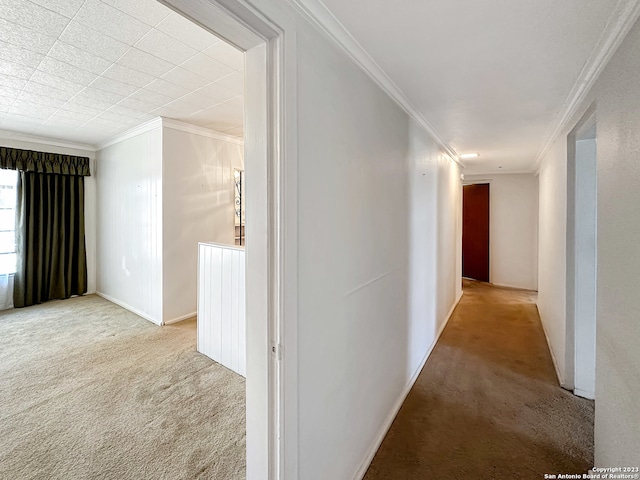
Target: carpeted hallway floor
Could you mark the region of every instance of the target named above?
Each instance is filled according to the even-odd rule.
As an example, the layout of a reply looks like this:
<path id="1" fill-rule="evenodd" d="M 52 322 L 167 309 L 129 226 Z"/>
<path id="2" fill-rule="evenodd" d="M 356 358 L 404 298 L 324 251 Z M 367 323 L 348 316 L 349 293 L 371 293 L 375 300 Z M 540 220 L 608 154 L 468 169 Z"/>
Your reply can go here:
<path id="1" fill-rule="evenodd" d="M 46 479 L 75 480 L 83 479 L 154 480 L 203 479 L 236 480 L 245 479 L 245 380 L 195 351 L 195 319 L 160 328 L 94 294 L 0 313 L 0 480 Z"/>
<path id="2" fill-rule="evenodd" d="M 545 473 L 586 473 L 593 465 L 593 402 L 576 397 L 559 387 L 535 304 L 535 293 L 496 288 L 479 282 L 465 281 L 463 297 L 375 457 L 364 480 L 477 479 L 542 479 Z"/>

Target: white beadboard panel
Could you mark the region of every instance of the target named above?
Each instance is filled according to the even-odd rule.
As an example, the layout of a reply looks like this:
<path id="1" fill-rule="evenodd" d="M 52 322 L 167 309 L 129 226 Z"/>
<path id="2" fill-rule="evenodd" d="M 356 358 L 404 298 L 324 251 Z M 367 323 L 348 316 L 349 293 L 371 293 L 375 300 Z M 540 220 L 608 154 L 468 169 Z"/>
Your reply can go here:
<path id="1" fill-rule="evenodd" d="M 178 122 L 175 129 L 164 124 L 162 137 L 163 165 L 163 260 L 164 274 L 163 297 L 164 301 L 163 316 L 165 320 L 181 317 L 196 310 L 197 286 L 197 251 L 199 242 L 211 242 L 234 245 L 234 169 L 242 169 L 244 164 L 242 145 L 207 136 L 206 131 L 201 134 L 179 130 Z"/>
<path id="2" fill-rule="evenodd" d="M 245 294 L 244 250 L 240 248 L 206 243 L 199 243 L 198 309 L 197 332 L 198 338 L 198 351 L 235 372 L 246 377 Z"/>
<path id="3" fill-rule="evenodd" d="M 96 173 L 98 187 L 97 210 L 98 291 L 130 307 L 155 323 L 162 323 L 162 130 L 160 124 L 157 127 L 99 150 Z"/>

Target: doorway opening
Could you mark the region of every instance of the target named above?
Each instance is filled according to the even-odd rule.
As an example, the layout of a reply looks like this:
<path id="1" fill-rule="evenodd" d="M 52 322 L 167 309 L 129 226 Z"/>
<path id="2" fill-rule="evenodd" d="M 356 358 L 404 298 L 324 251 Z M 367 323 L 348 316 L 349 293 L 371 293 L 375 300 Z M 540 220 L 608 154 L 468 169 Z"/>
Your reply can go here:
<path id="1" fill-rule="evenodd" d="M 158 0 L 245 53 L 244 169 L 248 182 L 245 195 L 243 172 L 242 212 L 239 218 L 239 236 L 246 251 L 245 281 L 246 311 L 246 478 L 257 479 L 280 478 L 283 463 L 284 423 L 281 418 L 284 386 L 283 378 L 284 364 L 281 357 L 282 331 L 281 322 L 283 305 L 281 283 L 282 247 L 281 243 L 283 199 L 281 191 L 284 150 L 282 139 L 283 128 L 281 71 L 283 59 L 283 31 L 257 10 L 237 2 L 231 3 L 221 0 L 195 2 L 180 0 Z M 245 204 L 247 232 L 245 238 L 244 211 Z"/>
<path id="2" fill-rule="evenodd" d="M 468 278 L 486 282 L 490 282 L 489 259 L 490 227 L 490 183 L 463 185 L 463 217 L 462 240 L 462 276 Z"/>
<path id="3" fill-rule="evenodd" d="M 597 233 L 597 133 L 595 112 L 593 106 L 568 136 L 567 195 L 567 317 L 566 353 L 567 375 L 565 388 L 572 390 L 576 395 L 591 399 L 595 398 L 596 316 Z"/>

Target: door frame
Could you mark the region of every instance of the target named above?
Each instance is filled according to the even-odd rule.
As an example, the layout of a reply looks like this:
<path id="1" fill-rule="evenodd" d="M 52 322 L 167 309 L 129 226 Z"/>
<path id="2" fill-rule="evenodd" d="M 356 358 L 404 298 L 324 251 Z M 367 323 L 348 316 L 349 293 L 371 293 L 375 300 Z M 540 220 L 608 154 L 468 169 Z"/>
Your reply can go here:
<path id="1" fill-rule="evenodd" d="M 587 392 L 576 390 L 575 381 L 576 364 L 575 360 L 576 352 L 576 283 L 577 273 L 576 269 L 577 241 L 575 228 L 576 210 L 576 164 L 577 160 L 576 143 L 587 131 L 596 125 L 596 105 L 592 104 L 567 136 L 567 169 L 566 254 L 566 320 L 565 351 L 565 372 L 562 387 L 573 392 L 578 395 L 589 398 L 593 397 L 595 392 Z M 596 240 L 596 256 L 597 254 L 597 238 Z"/>
<path id="2" fill-rule="evenodd" d="M 491 188 L 492 181 L 491 177 L 486 179 L 462 180 L 461 205 L 461 217 L 462 225 L 464 225 L 464 186 L 470 185 L 485 184 L 489 184 L 489 253 L 488 251 L 489 259 L 489 284 L 493 286 L 493 268 L 492 261 L 493 257 L 492 246 L 492 240 L 493 235 L 491 219 L 492 219 L 492 193 L 491 195 L 492 187 Z M 461 227 L 461 239 L 462 237 L 463 230 Z M 462 260 L 461 262 L 461 268 L 463 268 Z"/>
<path id="3" fill-rule="evenodd" d="M 295 50 L 290 48 L 285 52 L 284 30 L 267 15 L 243 0 L 157 0 L 163 4 L 245 52 L 245 168 L 248 186 L 246 199 L 247 213 L 246 266 L 247 370 L 246 385 L 246 461 L 248 480 L 283 479 L 286 471 L 297 471 L 297 444 L 297 424 L 285 421 L 285 400 L 287 404 L 286 418 L 297 418 L 296 361 L 295 320 L 285 333 L 284 324 L 285 312 L 296 312 L 295 288 L 287 288 L 287 298 L 284 297 L 284 278 L 287 273 L 288 285 L 295 284 L 295 257 L 289 253 L 285 264 L 284 238 L 286 233 L 288 249 L 295 251 L 296 238 L 284 217 L 295 218 L 296 208 L 285 202 L 284 184 L 291 185 L 291 194 L 295 195 L 295 183 L 285 176 L 285 153 L 295 154 L 295 105 L 284 105 L 285 61 L 295 72 Z M 285 109 L 289 136 L 285 141 Z M 283 353 L 286 332 L 287 348 L 286 363 Z M 296 35 L 288 34 L 289 45 Z"/>

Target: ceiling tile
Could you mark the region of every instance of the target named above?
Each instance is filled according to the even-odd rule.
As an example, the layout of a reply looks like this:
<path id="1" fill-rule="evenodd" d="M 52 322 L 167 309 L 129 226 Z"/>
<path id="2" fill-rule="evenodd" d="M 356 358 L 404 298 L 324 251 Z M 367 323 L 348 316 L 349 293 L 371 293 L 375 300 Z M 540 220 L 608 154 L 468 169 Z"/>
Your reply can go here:
<path id="1" fill-rule="evenodd" d="M 65 92 L 69 98 L 84 89 L 87 86 L 71 81 L 67 80 L 52 74 L 44 72 L 40 70 L 36 70 L 30 78 L 28 85 L 36 83 L 43 86 L 52 87 L 58 90 Z M 32 90 L 36 93 L 40 93 L 37 90 Z"/>
<path id="2" fill-rule="evenodd" d="M 35 129 L 33 133 L 37 135 L 56 139 L 60 139 L 67 138 L 71 135 L 73 135 L 73 127 L 67 126 L 58 126 L 45 123 Z"/>
<path id="3" fill-rule="evenodd" d="M 36 30 L 29 29 L 25 27 L 4 20 L 0 18 L 0 40 L 13 45 L 42 54 L 46 54 L 55 42 L 56 38 L 43 34 Z"/>
<path id="4" fill-rule="evenodd" d="M 209 102 L 209 106 L 210 106 L 227 101 L 237 96 L 237 93 L 223 86 L 218 82 L 214 82 L 195 91 L 194 93 L 208 98 Z"/>
<path id="5" fill-rule="evenodd" d="M 43 55 L 2 41 L 0 41 L 0 59 L 24 65 L 26 66 L 37 67 L 44 57 Z"/>
<path id="6" fill-rule="evenodd" d="M 220 86 L 228 89 L 235 93 L 240 95 L 244 94 L 244 73 L 235 72 L 231 74 L 216 81 L 215 83 Z"/>
<path id="7" fill-rule="evenodd" d="M 180 67 L 205 78 L 210 81 L 214 81 L 233 73 L 233 70 L 210 57 L 202 53 L 200 53 L 180 65 Z"/>
<path id="8" fill-rule="evenodd" d="M 26 0 L 0 0 L 0 14 L 4 20 L 35 30 L 43 34 L 57 38 L 64 29 L 69 21 L 66 17 Z"/>
<path id="9" fill-rule="evenodd" d="M 207 79 L 193 73 L 180 67 L 175 67 L 175 68 L 163 75 L 162 79 L 180 86 L 189 90 L 190 91 L 201 87 L 211 82 Z"/>
<path id="10" fill-rule="evenodd" d="M 114 94 L 116 94 L 122 98 L 126 97 L 138 90 L 140 88 L 135 86 L 124 83 L 119 81 L 104 77 L 100 77 L 90 84 L 89 87 L 93 88 Z"/>
<path id="11" fill-rule="evenodd" d="M 108 91 L 93 87 L 88 87 L 79 94 L 80 95 L 90 98 L 94 97 L 93 98 L 105 104 L 110 106 L 124 99 L 127 95 L 121 92 L 122 93 Z M 96 84 L 104 87 L 105 83 L 101 82 Z M 112 81 L 108 79 L 99 79 L 95 82 L 102 80 L 107 80 L 110 82 Z M 111 89 L 111 86 L 106 87 Z M 78 98 L 76 96 L 74 99 Z M 105 110 L 109 107 L 106 107 Z"/>
<path id="12" fill-rule="evenodd" d="M 86 88 L 73 97 L 69 103 L 78 104 L 94 109 L 96 109 L 100 112 L 109 108 L 113 105 L 106 99 L 105 92 L 94 89 Z"/>
<path id="13" fill-rule="evenodd" d="M 154 0 L 127 2 L 123 0 L 60 0 L 34 0 L 34 4 L 21 0 L 0 0 L 0 108 L 0 121 L 4 128 L 71 140 L 98 143 L 117 133 L 160 115 L 204 125 L 217 122 L 218 129 L 226 128 L 240 135 L 242 111 L 242 82 L 243 54 L 224 44 L 215 36 L 168 10 Z M 25 6 L 25 10 L 50 20 L 42 29 L 13 7 L 17 4 Z M 79 7 L 76 17 L 70 22 L 64 15 L 72 16 Z M 156 31 L 150 27 L 155 21 L 160 22 Z M 18 21 L 4 20 L 5 14 Z M 209 47 L 207 54 L 198 53 Z"/>
<path id="14" fill-rule="evenodd" d="M 152 104 L 135 99 L 131 97 L 127 97 L 118 103 L 119 106 L 129 109 L 134 110 L 145 113 L 151 112 L 156 106 Z"/>
<path id="15" fill-rule="evenodd" d="M 131 120 L 135 120 L 135 116 L 134 118 L 107 110 L 96 118 L 99 120 L 106 120 L 115 122 L 119 124 L 125 124 L 130 122 Z"/>
<path id="16" fill-rule="evenodd" d="M 43 95 L 31 92 L 26 91 L 22 91 L 17 99 L 31 102 L 37 104 L 58 108 L 62 106 L 67 101 L 56 98 L 49 95 Z"/>
<path id="17" fill-rule="evenodd" d="M 161 116 L 169 118 L 174 118 L 174 115 L 178 115 L 180 112 L 179 108 L 173 107 L 173 108 L 166 105 L 163 106 L 158 108 L 151 111 L 151 115 L 152 114 L 156 116 Z"/>
<path id="18" fill-rule="evenodd" d="M 5 112 L 9 111 L 15 102 L 14 98 L 7 97 L 0 95 L 0 112 Z"/>
<path id="19" fill-rule="evenodd" d="M 190 89 L 167 81 L 162 79 L 157 79 L 145 86 L 145 89 L 154 92 L 170 97 L 177 98 L 186 94 L 190 92 Z"/>
<path id="20" fill-rule="evenodd" d="M 201 51 L 211 46 L 220 41 L 219 38 L 206 30 L 196 25 L 176 12 L 173 12 L 156 26 L 157 29 L 167 34 L 191 47 Z"/>
<path id="21" fill-rule="evenodd" d="M 155 77 L 129 68 L 118 64 L 113 64 L 101 75 L 104 77 L 119 81 L 131 85 L 141 88 L 153 81 Z"/>
<path id="22" fill-rule="evenodd" d="M 181 101 L 182 100 L 176 100 L 169 103 L 165 106 L 167 107 L 175 112 L 175 114 L 180 114 L 179 117 L 185 117 L 193 114 L 197 112 L 202 110 L 202 106 L 193 105 L 193 104 Z"/>
<path id="23" fill-rule="evenodd" d="M 53 11 L 66 17 L 71 18 L 76 14 L 84 2 L 84 0 L 29 0 L 49 10 Z"/>
<path id="24" fill-rule="evenodd" d="M 145 89 L 141 89 L 136 92 L 129 97 L 149 104 L 154 106 L 154 108 L 164 105 L 174 100 L 176 97 L 172 97 L 164 95 Z"/>
<path id="25" fill-rule="evenodd" d="M 99 75 L 107 69 L 111 64 L 111 62 L 95 55 L 62 42 L 58 41 L 54 44 L 48 56 L 85 70 Z"/>
<path id="26" fill-rule="evenodd" d="M 29 79 L 33 73 L 36 67 L 31 67 L 23 65 L 8 61 L 0 61 L 0 73 L 3 74 L 25 79 Z"/>
<path id="27" fill-rule="evenodd" d="M 41 124 L 41 120 L 36 118 L 13 114 L 7 114 L 2 121 L 1 128 L 9 130 L 18 132 L 31 133 Z"/>
<path id="28" fill-rule="evenodd" d="M 119 64 L 133 69 L 156 77 L 163 75 L 174 67 L 171 63 L 137 49 L 132 48 L 126 52 L 117 62 Z"/>
<path id="29" fill-rule="evenodd" d="M 0 95 L 1 95 L 8 98 L 16 99 L 20 94 L 22 90 L 22 89 L 18 88 L 14 88 L 7 85 L 0 85 Z"/>
<path id="30" fill-rule="evenodd" d="M 73 20 L 69 24 L 60 37 L 60 40 L 68 44 L 76 47 L 110 61 L 115 61 L 127 51 L 130 47 L 126 44 Z"/>
<path id="31" fill-rule="evenodd" d="M 96 116 L 96 115 L 87 114 L 68 110 L 61 108 L 55 113 L 54 117 L 60 117 L 68 119 L 74 119 L 80 121 L 84 123 L 90 120 Z"/>
<path id="32" fill-rule="evenodd" d="M 30 93 L 35 94 L 53 99 L 60 101 L 65 102 L 70 98 L 78 92 L 72 93 L 65 91 L 57 89 L 57 88 L 41 84 L 33 81 L 30 81 L 24 85 L 23 93 Z M 83 87 L 78 87 L 80 88 L 76 91 L 80 91 Z"/>
<path id="33" fill-rule="evenodd" d="M 26 85 L 27 81 L 26 79 L 11 76 L 3 74 L 0 74 L 0 92 L 3 87 L 7 87 L 20 90 Z"/>
<path id="34" fill-rule="evenodd" d="M 129 108 L 123 106 L 119 104 L 117 104 L 112 107 L 106 111 L 121 115 L 134 119 L 138 118 L 144 115 L 145 111 L 136 110 Z"/>
<path id="35" fill-rule="evenodd" d="M 174 65 L 178 65 L 184 62 L 198 53 L 196 49 L 190 47 L 168 35 L 155 29 L 153 29 L 135 44 L 135 48 L 141 50 L 171 63 Z"/>
<path id="36" fill-rule="evenodd" d="M 183 102 L 188 103 L 195 106 L 198 106 L 202 109 L 207 109 L 219 104 L 224 103 L 238 96 L 227 91 L 228 94 L 224 94 L 223 92 L 219 91 L 219 95 L 217 98 L 212 95 L 206 95 L 199 91 L 196 91 L 180 98 L 179 100 Z"/>
<path id="37" fill-rule="evenodd" d="M 59 115 L 56 113 L 50 117 L 43 123 L 41 127 L 50 127 L 77 128 L 85 124 L 86 120 Z"/>
<path id="38" fill-rule="evenodd" d="M 219 42 L 203 51 L 204 54 L 237 71 L 243 69 L 244 65 L 244 53 L 224 42 Z"/>
<path id="39" fill-rule="evenodd" d="M 90 106 L 84 105 L 75 101 L 70 101 L 64 104 L 62 108 L 63 109 L 71 112 L 83 114 L 92 117 L 94 117 L 100 114 L 103 110 L 94 106 Z"/>
<path id="40" fill-rule="evenodd" d="M 56 112 L 57 107 L 31 102 L 26 100 L 18 99 L 11 108 L 10 113 L 31 117 L 37 119 L 44 120 Z"/>
<path id="41" fill-rule="evenodd" d="M 156 25 L 173 12 L 171 10 L 160 3 L 156 0 L 138 0 L 134 1 L 128 0 L 102 0 L 103 2 L 108 4 L 146 24 L 152 26 Z"/>
<path id="42" fill-rule="evenodd" d="M 38 67 L 40 71 L 58 76 L 66 80 L 76 83 L 87 85 L 98 77 L 94 74 L 50 57 L 45 57 Z"/>
<path id="43" fill-rule="evenodd" d="M 227 102 L 221 103 L 206 110 L 212 120 L 222 120 L 232 122 L 239 124 L 243 124 L 243 113 L 244 107 L 242 98 L 237 98 Z"/>
<path id="44" fill-rule="evenodd" d="M 145 35 L 150 30 L 149 26 L 117 9 L 98 0 L 87 0 L 74 18 L 80 23 L 127 44 L 132 45 Z"/>

